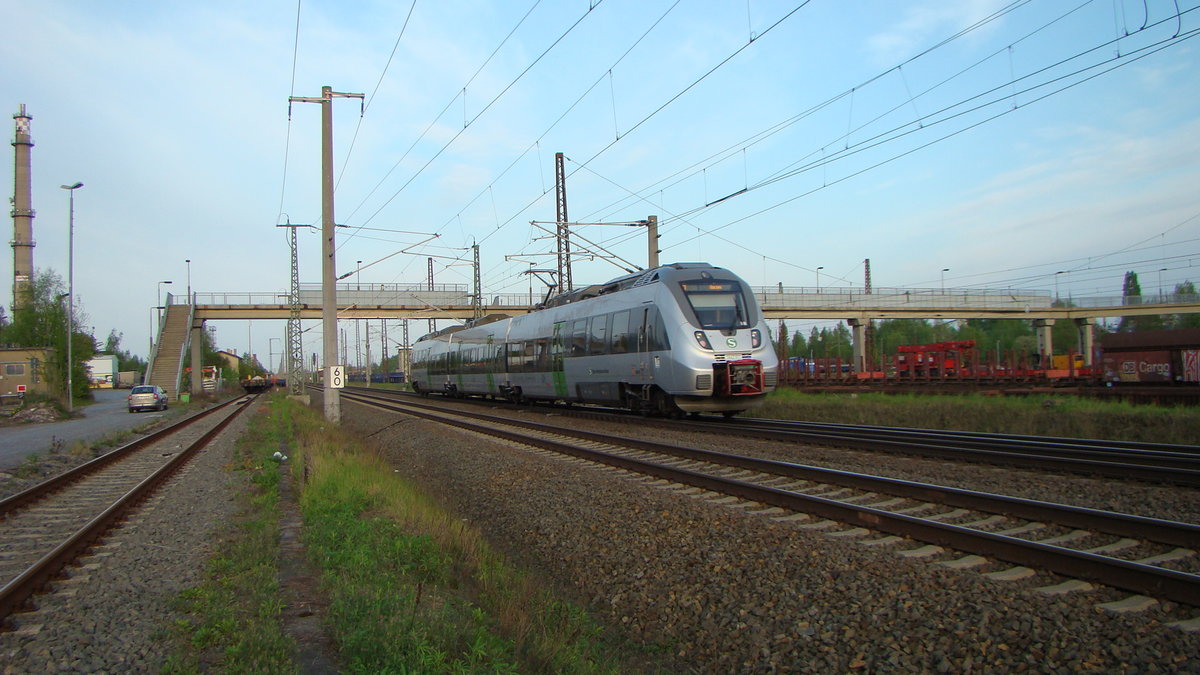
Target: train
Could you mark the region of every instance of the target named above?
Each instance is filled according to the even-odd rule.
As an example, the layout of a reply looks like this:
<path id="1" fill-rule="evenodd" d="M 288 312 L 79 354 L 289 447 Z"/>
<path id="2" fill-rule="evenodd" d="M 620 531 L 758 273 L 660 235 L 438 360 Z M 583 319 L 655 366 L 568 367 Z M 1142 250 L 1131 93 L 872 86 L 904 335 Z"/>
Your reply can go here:
<path id="1" fill-rule="evenodd" d="M 652 268 L 548 298 L 529 314 L 517 316 L 493 315 L 423 336 L 412 347 L 411 388 L 421 394 L 438 393 L 453 396 L 487 396 L 519 402 L 542 401 L 616 406 L 647 414 L 675 416 L 715 412 L 729 416 L 760 406 L 777 384 L 778 361 L 762 313 L 748 285 L 731 271 L 705 263 L 675 263 Z"/>

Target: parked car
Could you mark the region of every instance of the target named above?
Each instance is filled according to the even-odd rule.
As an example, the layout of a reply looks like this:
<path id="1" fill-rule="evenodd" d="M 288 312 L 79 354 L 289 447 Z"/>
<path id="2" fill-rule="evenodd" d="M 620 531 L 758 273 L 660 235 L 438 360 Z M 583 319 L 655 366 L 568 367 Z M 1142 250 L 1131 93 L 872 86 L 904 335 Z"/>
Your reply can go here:
<path id="1" fill-rule="evenodd" d="M 132 388 L 131 392 L 128 396 L 128 409 L 130 413 L 140 410 L 166 410 L 168 406 L 168 397 L 163 389 L 155 385 L 140 385 Z"/>

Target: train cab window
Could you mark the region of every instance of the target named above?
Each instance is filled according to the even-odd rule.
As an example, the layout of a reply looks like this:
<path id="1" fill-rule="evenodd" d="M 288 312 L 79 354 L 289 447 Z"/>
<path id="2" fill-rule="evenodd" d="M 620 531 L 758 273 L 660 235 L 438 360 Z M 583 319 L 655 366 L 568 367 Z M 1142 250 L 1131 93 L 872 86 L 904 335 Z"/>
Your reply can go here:
<path id="1" fill-rule="evenodd" d="M 741 285 L 737 281 L 711 280 L 683 281 L 679 284 L 703 329 L 722 330 L 740 328 L 746 328 L 750 326 L 747 306 Z"/>
<path id="2" fill-rule="evenodd" d="M 629 326 L 630 312 L 627 310 L 612 314 L 611 333 L 610 341 L 611 346 L 610 353 L 617 354 L 625 353 L 629 351 L 631 346 L 629 339 Z"/>
<path id="3" fill-rule="evenodd" d="M 653 307 L 647 312 L 645 331 L 648 351 L 664 351 L 670 349 L 669 341 L 661 314 L 657 307 Z"/>
<path id="4" fill-rule="evenodd" d="M 571 328 L 570 344 L 567 355 L 572 357 L 577 356 L 584 356 L 587 352 L 588 335 L 587 322 L 586 318 L 573 321 Z"/>
<path id="5" fill-rule="evenodd" d="M 589 349 L 588 353 L 591 355 L 603 355 L 607 353 L 608 349 L 608 324 L 610 319 L 610 315 L 602 315 L 590 318 L 589 345 Z"/>

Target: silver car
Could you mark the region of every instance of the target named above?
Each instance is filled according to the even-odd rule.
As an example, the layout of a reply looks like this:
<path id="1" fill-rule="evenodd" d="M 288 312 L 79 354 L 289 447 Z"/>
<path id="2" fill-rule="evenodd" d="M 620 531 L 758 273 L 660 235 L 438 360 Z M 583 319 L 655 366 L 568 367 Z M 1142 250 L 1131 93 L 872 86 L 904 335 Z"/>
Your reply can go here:
<path id="1" fill-rule="evenodd" d="M 166 410 L 168 406 L 167 394 L 160 387 L 153 385 L 140 385 L 132 388 L 131 392 L 128 396 L 128 409 L 130 413 L 142 410 Z"/>

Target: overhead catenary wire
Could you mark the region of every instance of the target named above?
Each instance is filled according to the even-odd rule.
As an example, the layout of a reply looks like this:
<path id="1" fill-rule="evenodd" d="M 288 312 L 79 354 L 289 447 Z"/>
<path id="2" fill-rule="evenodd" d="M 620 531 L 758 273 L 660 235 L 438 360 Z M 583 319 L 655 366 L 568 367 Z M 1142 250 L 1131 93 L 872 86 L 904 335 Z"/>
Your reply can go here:
<path id="1" fill-rule="evenodd" d="M 416 5 L 416 0 L 413 0 L 400 31 L 393 46 L 392 50 L 372 92 L 364 104 L 363 111 L 358 120 L 345 157 L 334 186 L 335 193 L 349 164 L 366 112 L 370 107 L 388 71 L 409 23 Z"/>

